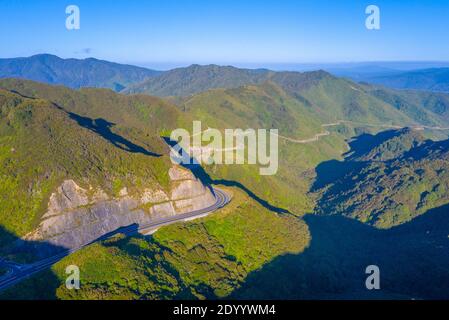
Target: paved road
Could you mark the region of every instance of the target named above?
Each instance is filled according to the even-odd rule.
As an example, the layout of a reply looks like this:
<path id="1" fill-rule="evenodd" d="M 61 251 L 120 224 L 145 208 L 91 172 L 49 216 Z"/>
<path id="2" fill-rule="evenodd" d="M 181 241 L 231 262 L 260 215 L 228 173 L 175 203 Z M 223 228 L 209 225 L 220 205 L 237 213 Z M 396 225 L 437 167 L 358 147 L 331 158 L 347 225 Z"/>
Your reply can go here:
<path id="1" fill-rule="evenodd" d="M 25 265 L 20 265 L 12 262 L 8 262 L 4 260 L 0 260 L 0 265 L 2 265 L 10 268 L 11 270 L 8 274 L 0 278 L 0 291 L 4 290 L 39 272 L 48 268 L 59 261 L 63 258 L 91 244 L 89 243 L 79 247 L 65 251 L 59 254 L 31 264 Z M 227 193 L 217 188 L 213 188 L 215 195 L 216 202 L 212 205 L 206 208 L 166 218 L 155 220 L 147 224 L 139 226 L 138 230 L 133 226 L 125 227 L 120 229 L 120 233 L 127 235 L 131 235 L 137 232 L 144 233 L 154 230 L 162 226 L 172 224 L 176 222 L 188 220 L 209 214 L 223 207 L 229 203 L 231 199 Z M 96 240 L 98 241 L 106 239 L 107 236 Z"/>

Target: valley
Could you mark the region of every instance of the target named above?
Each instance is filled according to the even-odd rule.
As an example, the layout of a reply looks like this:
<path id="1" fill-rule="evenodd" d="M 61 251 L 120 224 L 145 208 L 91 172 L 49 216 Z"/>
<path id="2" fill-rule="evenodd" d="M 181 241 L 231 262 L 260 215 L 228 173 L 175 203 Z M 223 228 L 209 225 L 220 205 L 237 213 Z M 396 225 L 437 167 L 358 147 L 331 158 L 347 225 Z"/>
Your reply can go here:
<path id="1" fill-rule="evenodd" d="M 4 267 L 15 269 L 0 278 L 3 299 L 259 299 L 288 297 L 302 299 L 447 298 L 445 283 L 448 276 L 445 232 L 448 197 L 448 176 L 449 98 L 443 93 L 395 90 L 336 77 L 324 71 L 285 72 L 194 65 L 151 75 L 150 79 L 136 79 L 119 93 L 101 80 L 91 84 L 102 88 L 68 87 L 12 77 L 0 79 L 0 249 Z M 169 136 L 175 129 L 190 129 L 195 121 L 201 121 L 203 135 L 214 129 L 221 133 L 228 129 L 278 129 L 278 171 L 272 175 L 260 175 L 258 163 L 228 164 L 175 165 L 171 162 Z M 363 286 L 366 266 L 379 263 L 389 284 L 383 292 L 365 292 Z M 81 290 L 69 290 L 64 286 L 65 270 L 68 265 L 77 265 L 83 274 Z M 411 274 L 416 274 L 416 286 L 406 283 Z M 433 280 L 429 273 L 417 270 L 432 270 L 441 281 Z M 221 150 L 232 154 L 240 150 L 224 146 Z M 423 285 L 427 282 L 435 284 L 432 288 Z"/>

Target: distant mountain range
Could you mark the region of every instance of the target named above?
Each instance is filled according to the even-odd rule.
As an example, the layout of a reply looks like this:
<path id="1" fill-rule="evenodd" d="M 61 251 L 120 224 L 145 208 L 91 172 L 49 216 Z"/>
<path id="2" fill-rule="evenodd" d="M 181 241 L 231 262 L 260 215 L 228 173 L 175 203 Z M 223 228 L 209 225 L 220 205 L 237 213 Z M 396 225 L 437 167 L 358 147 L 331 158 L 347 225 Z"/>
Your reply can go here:
<path id="1" fill-rule="evenodd" d="M 142 81 L 148 78 L 159 74 L 160 72 L 139 67 L 128 65 L 119 64 L 92 58 L 84 59 L 62 59 L 54 55 L 46 54 L 40 54 L 29 57 L 21 58 L 0 59 L 0 78 L 22 78 L 52 84 L 58 84 L 77 89 L 81 87 L 97 87 L 108 88 L 118 91 L 122 90 L 130 84 Z"/>
<path id="2" fill-rule="evenodd" d="M 387 74 L 363 77 L 362 80 L 368 82 L 376 84 L 380 84 L 388 87 L 400 89 L 409 89 L 426 90 L 444 92 L 449 92 L 449 68 L 433 68 L 429 69 L 417 70 L 405 72 L 398 72 Z"/>
<path id="3" fill-rule="evenodd" d="M 279 84 L 292 77 L 301 77 L 307 84 L 310 71 L 322 69 L 336 76 L 349 78 L 355 81 L 376 84 L 398 89 L 413 89 L 444 92 L 449 92 L 449 65 L 442 63 L 376 63 L 311 65 L 297 66 L 298 70 L 303 70 L 307 72 L 294 72 L 274 71 L 266 69 L 246 69 L 229 66 L 207 65 L 196 65 L 164 71 L 158 71 L 136 66 L 120 64 L 92 58 L 82 59 L 62 59 L 52 54 L 39 54 L 32 57 L 0 59 L 0 78 L 20 78 L 37 81 L 49 84 L 59 84 L 75 89 L 86 87 L 108 88 L 118 92 L 129 94 L 147 94 L 161 97 L 176 96 L 186 96 L 218 88 L 226 89 L 235 88 L 245 85 L 257 85 L 267 81 L 272 81 Z"/>

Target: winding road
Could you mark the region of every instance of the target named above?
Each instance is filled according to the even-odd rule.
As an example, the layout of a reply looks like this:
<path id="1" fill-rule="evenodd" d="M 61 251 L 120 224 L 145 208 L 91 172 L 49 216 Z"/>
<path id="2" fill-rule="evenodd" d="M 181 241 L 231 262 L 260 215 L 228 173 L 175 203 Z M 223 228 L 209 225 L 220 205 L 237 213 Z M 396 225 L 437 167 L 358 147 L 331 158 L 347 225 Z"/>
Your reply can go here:
<path id="1" fill-rule="evenodd" d="M 41 271 L 45 270 L 65 257 L 86 247 L 94 242 L 90 242 L 79 247 L 62 252 L 60 254 L 47 258 L 31 264 L 20 265 L 14 262 L 5 261 L 0 259 L 0 267 L 8 268 L 10 271 L 0 278 L 0 291 L 4 290 Z M 146 234 L 163 226 L 182 221 L 186 221 L 205 216 L 225 206 L 231 201 L 231 197 L 226 192 L 214 187 L 213 190 L 216 201 L 213 205 L 205 208 L 174 216 L 155 220 L 147 224 L 139 226 L 137 230 L 133 225 L 126 227 L 120 229 L 119 233 L 129 236 L 138 233 Z M 107 239 L 109 236 L 99 237 L 95 242 Z"/>
<path id="2" fill-rule="evenodd" d="M 373 127 L 385 128 L 394 129 L 400 129 L 407 128 L 407 126 L 391 125 L 376 124 L 353 121 L 347 120 L 338 120 L 337 122 L 325 124 L 320 125 L 324 128 L 342 125 L 343 123 L 358 125 L 358 126 Z M 317 142 L 321 137 L 328 136 L 331 134 L 328 130 L 326 130 L 317 134 L 313 137 L 308 139 L 296 139 L 280 135 L 277 136 L 283 139 L 294 143 L 303 144 Z M 418 124 L 413 126 L 408 126 L 409 127 L 414 130 L 421 131 L 426 129 L 429 130 L 445 131 L 449 130 L 449 127 L 442 127 L 436 126 L 436 127 L 420 125 Z"/>
<path id="3" fill-rule="evenodd" d="M 412 128 L 411 129 L 419 131 L 426 130 L 449 131 L 449 127 L 429 126 L 422 125 L 418 124 L 411 126 L 404 126 L 383 124 L 379 124 L 360 122 L 348 120 L 338 120 L 333 123 L 322 124 L 321 127 L 325 128 L 337 126 L 344 124 L 351 124 L 359 126 L 370 127 L 374 127 L 390 129 L 402 129 L 408 127 Z M 328 136 L 332 133 L 327 130 L 323 131 L 323 132 L 315 134 L 313 137 L 305 139 L 298 139 L 285 136 L 279 134 L 275 134 L 280 138 L 287 141 L 298 144 L 307 144 L 319 141 L 320 138 Z M 197 149 L 201 152 L 208 151 L 232 151 L 244 149 L 244 146 L 237 146 L 233 148 L 223 149 L 212 149 L 205 147 L 200 147 Z M 190 136 L 192 137 L 206 132 L 212 129 L 209 128 Z M 191 148 L 192 151 L 196 148 Z"/>

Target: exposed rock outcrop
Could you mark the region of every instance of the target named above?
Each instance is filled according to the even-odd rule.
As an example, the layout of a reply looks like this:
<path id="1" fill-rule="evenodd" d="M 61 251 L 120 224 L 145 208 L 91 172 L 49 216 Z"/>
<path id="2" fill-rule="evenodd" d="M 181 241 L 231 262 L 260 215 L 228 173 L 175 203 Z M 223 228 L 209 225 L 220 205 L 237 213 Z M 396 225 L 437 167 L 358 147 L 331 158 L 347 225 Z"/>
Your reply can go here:
<path id="1" fill-rule="evenodd" d="M 46 245 L 35 247 L 41 257 L 52 254 L 59 249 L 68 249 L 77 248 L 115 231 L 122 227 L 133 226 L 137 229 L 141 226 L 162 218 L 176 215 L 207 207 L 214 203 L 215 199 L 211 191 L 205 186 L 188 171 L 180 167 L 172 167 L 169 172 L 171 183 L 170 189 L 167 193 L 162 188 L 146 189 L 138 196 L 131 196 L 125 187 L 119 193 L 119 197 L 115 198 L 110 197 L 102 190 L 87 190 L 80 187 L 72 180 L 65 180 L 49 200 L 48 210 L 43 216 L 38 228 L 26 236 L 23 240 L 39 241 Z"/>

